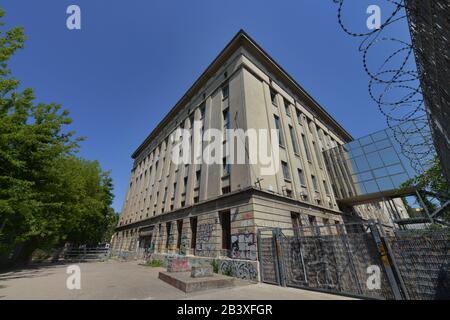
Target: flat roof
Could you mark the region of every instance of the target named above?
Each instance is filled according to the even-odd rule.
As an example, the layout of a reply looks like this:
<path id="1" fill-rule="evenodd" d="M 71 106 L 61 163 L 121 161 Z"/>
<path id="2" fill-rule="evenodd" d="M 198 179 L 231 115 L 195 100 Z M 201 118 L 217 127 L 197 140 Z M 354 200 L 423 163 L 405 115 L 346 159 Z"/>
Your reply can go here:
<path id="1" fill-rule="evenodd" d="M 318 114 L 324 122 L 334 129 L 339 136 L 346 142 L 352 141 L 353 137 L 312 97 L 271 57 L 243 30 L 241 29 L 232 39 L 181 98 L 132 154 L 134 160 L 158 134 L 185 105 L 220 68 L 227 59 L 240 47 L 245 47 L 251 51 L 269 70 L 278 75 L 283 82 L 283 84 L 289 86 L 292 91 L 300 96 L 305 100 L 309 100 L 308 108 L 312 107 L 312 111 Z"/>

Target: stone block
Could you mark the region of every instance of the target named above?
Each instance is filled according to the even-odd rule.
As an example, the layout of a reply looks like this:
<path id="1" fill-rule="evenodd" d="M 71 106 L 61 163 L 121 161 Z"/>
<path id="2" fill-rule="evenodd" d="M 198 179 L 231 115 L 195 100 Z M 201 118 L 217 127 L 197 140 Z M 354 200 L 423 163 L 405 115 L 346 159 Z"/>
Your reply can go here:
<path id="1" fill-rule="evenodd" d="M 185 272 L 190 271 L 189 263 L 187 258 L 183 257 L 178 257 L 174 258 L 169 258 L 167 261 L 167 271 L 170 272 Z"/>
<path id="2" fill-rule="evenodd" d="M 194 278 L 212 277 L 213 275 L 213 270 L 212 266 L 200 266 L 198 267 L 192 267 L 191 270 L 191 277 Z"/>

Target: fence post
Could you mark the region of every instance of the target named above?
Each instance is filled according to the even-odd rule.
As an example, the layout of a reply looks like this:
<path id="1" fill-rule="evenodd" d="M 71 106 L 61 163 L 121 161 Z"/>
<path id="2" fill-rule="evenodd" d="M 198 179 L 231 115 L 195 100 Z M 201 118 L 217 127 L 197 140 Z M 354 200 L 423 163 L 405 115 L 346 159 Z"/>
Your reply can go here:
<path id="1" fill-rule="evenodd" d="M 405 285 L 401 274 L 392 251 L 392 249 L 388 241 L 384 231 L 381 227 L 381 223 L 379 220 L 378 225 L 380 226 L 381 232 L 380 230 L 381 238 L 387 250 L 388 255 L 392 264 L 399 283 L 404 297 L 408 300 L 410 299 L 408 292 Z"/>
<path id="2" fill-rule="evenodd" d="M 281 231 L 279 228 L 275 228 L 272 232 L 273 238 L 273 247 L 274 251 L 273 253 L 276 267 L 275 269 L 277 276 L 278 284 L 281 286 L 285 286 L 285 282 L 283 268 L 281 264 L 282 262 L 281 256 L 280 235 Z"/>
<path id="3" fill-rule="evenodd" d="M 262 244 L 261 235 L 261 231 L 259 228 L 257 231 L 257 241 L 258 255 L 257 259 L 259 260 L 259 272 L 258 274 L 260 282 L 263 282 L 264 276 L 263 272 L 264 272 L 262 257 Z"/>
<path id="4" fill-rule="evenodd" d="M 369 220 L 369 226 L 372 236 L 377 247 L 379 252 L 381 261 L 385 271 L 395 299 L 398 300 L 404 300 L 402 295 L 395 276 L 394 272 L 391 267 L 389 260 L 388 253 L 385 246 L 383 242 L 379 231 L 377 227 L 377 223 L 373 220 Z"/>

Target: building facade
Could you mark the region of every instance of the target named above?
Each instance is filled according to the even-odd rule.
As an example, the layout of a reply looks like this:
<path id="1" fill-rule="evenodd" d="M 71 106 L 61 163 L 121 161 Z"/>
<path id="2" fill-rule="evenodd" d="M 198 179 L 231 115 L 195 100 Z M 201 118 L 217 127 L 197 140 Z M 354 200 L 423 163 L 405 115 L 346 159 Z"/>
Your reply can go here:
<path id="1" fill-rule="evenodd" d="M 352 140 L 351 136 L 298 84 L 260 47 L 245 32 L 240 31 L 133 154 L 134 164 L 117 231 L 113 238 L 112 249 L 132 252 L 144 248 L 161 255 L 180 253 L 192 257 L 255 262 L 257 258 L 256 229 L 265 227 L 291 228 L 299 226 L 337 224 L 342 223 L 351 212 L 345 213 L 339 207 L 335 197 L 336 187 L 330 178 L 322 152 Z M 239 136 L 225 135 L 227 129 L 279 130 L 276 138 L 268 137 L 267 144 L 279 146 L 279 171 L 265 175 L 261 163 L 230 164 L 229 152 L 224 151 L 223 163 L 202 163 L 174 164 L 171 157 L 176 141 L 180 141 L 181 137 L 176 137 L 179 128 L 194 131 L 194 122 L 201 123 L 201 132 L 213 129 L 224 131 L 225 141 L 231 139 L 239 140 Z M 250 148 L 249 141 L 244 139 L 242 143 L 244 149 Z"/>

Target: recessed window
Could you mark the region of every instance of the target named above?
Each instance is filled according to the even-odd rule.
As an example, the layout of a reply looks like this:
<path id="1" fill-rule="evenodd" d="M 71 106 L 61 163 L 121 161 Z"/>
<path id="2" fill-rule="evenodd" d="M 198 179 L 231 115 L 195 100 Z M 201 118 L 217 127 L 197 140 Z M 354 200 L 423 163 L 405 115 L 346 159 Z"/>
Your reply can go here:
<path id="1" fill-rule="evenodd" d="M 197 170 L 196 173 L 196 188 L 199 188 L 201 179 L 201 170 Z"/>
<path id="2" fill-rule="evenodd" d="M 274 106 L 277 106 L 277 93 L 272 89 L 270 89 L 270 91 L 271 101 Z"/>
<path id="3" fill-rule="evenodd" d="M 225 99 L 229 97 L 229 87 L 230 86 L 226 85 L 222 87 L 222 98 Z"/>
<path id="4" fill-rule="evenodd" d="M 284 99 L 285 111 L 287 116 L 290 117 L 291 115 L 290 108 L 290 104 L 288 100 Z"/>
<path id="5" fill-rule="evenodd" d="M 314 190 L 317 192 L 319 191 L 317 180 L 316 176 L 315 175 L 311 175 L 311 177 L 313 185 Z"/>
<path id="6" fill-rule="evenodd" d="M 284 137 L 283 132 L 281 126 L 280 120 L 278 116 L 274 116 L 275 123 L 275 127 L 277 130 L 279 141 L 280 146 L 284 147 L 285 145 Z"/>
<path id="7" fill-rule="evenodd" d="M 194 203 L 198 203 L 199 201 L 199 196 L 195 196 L 193 200 L 194 200 Z"/>
<path id="8" fill-rule="evenodd" d="M 223 133 L 224 132 L 225 134 L 226 130 L 230 129 L 230 119 L 229 110 L 227 107 L 222 113 Z"/>
<path id="9" fill-rule="evenodd" d="M 183 194 L 185 194 L 187 190 L 187 186 L 188 178 L 187 176 L 185 177 L 184 177 L 183 181 L 184 189 Z"/>
<path id="10" fill-rule="evenodd" d="M 289 129 L 292 143 L 293 147 L 294 153 L 299 154 L 298 144 L 296 135 L 295 131 L 293 127 L 289 125 Z"/>
<path id="11" fill-rule="evenodd" d="M 228 162 L 227 157 L 224 157 L 222 160 L 223 172 L 223 176 L 227 176 L 230 175 L 230 164 Z"/>
<path id="12" fill-rule="evenodd" d="M 222 192 L 223 196 L 225 194 L 227 194 L 231 192 L 231 187 L 229 186 L 224 187 L 222 188 Z"/>
<path id="13" fill-rule="evenodd" d="M 320 168 L 322 168 L 322 164 L 320 154 L 320 152 L 316 143 L 315 142 L 315 141 L 312 142 L 314 150 L 315 151 L 317 160 Z"/>
<path id="14" fill-rule="evenodd" d="M 330 194 L 328 186 L 325 180 L 323 180 L 324 189 L 327 195 L 329 195 Z"/>
<path id="15" fill-rule="evenodd" d="M 297 121 L 299 125 L 302 125 L 302 114 L 300 110 L 296 109 Z"/>
<path id="16" fill-rule="evenodd" d="M 300 183 L 302 186 L 306 186 L 306 181 L 304 173 L 302 169 L 298 169 L 298 174 L 300 182 Z"/>
<path id="17" fill-rule="evenodd" d="M 292 198 L 292 190 L 288 189 L 286 189 L 285 192 L 286 192 L 286 196 L 290 198 Z"/>
<path id="18" fill-rule="evenodd" d="M 311 156 L 307 140 L 305 135 L 303 133 L 302 135 L 302 141 L 305 149 L 306 157 L 308 161 L 311 161 Z"/>
<path id="19" fill-rule="evenodd" d="M 171 235 L 171 230 L 172 224 L 171 222 L 167 222 L 166 225 L 166 249 L 170 248 L 169 247 Z"/>
<path id="20" fill-rule="evenodd" d="M 281 161 L 282 170 L 284 179 L 289 180 L 290 180 L 290 176 L 289 169 L 287 162 L 283 161 Z"/>

